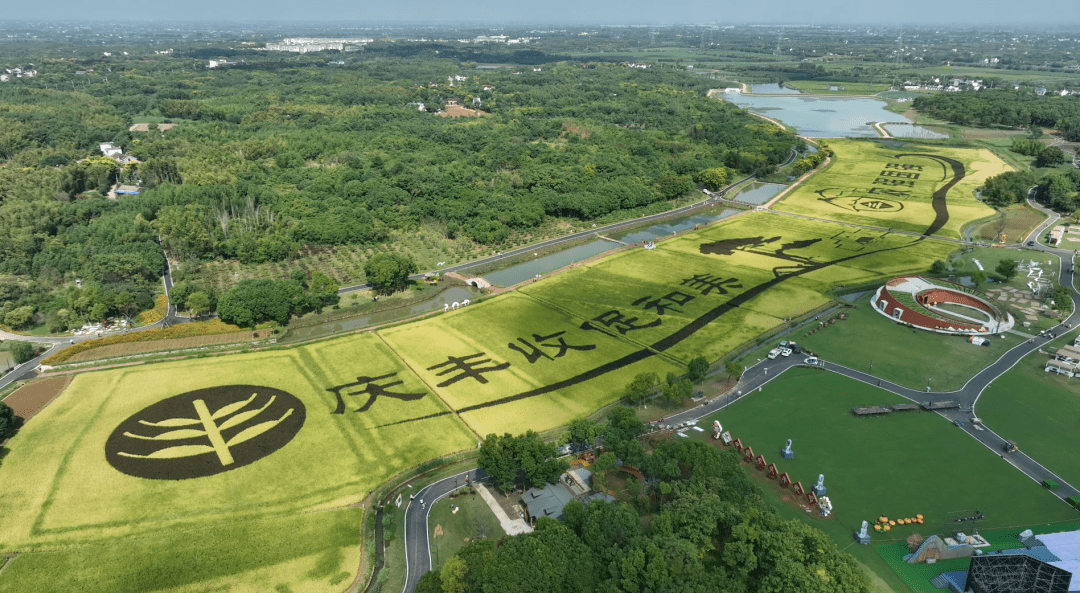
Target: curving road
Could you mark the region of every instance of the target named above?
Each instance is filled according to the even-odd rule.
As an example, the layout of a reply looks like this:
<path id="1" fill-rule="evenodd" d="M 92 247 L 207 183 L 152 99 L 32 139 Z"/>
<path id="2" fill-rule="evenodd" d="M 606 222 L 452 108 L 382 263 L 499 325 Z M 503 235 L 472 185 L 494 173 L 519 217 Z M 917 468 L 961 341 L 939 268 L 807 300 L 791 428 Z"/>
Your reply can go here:
<path id="1" fill-rule="evenodd" d="M 15 381 L 25 378 L 31 378 L 36 375 L 36 369 L 45 359 L 70 346 L 84 341 L 97 338 L 91 335 L 67 337 L 31 336 L 19 334 L 14 334 L 0 330 L 0 341 L 7 340 L 51 344 L 50 348 L 31 360 L 18 366 L 7 374 L 0 378 L 0 389 Z M 179 323 L 189 322 L 190 318 L 178 316 L 175 305 L 170 301 L 165 318 L 147 326 L 125 330 L 136 332 L 165 327 Z M 166 255 L 166 267 L 162 278 L 167 298 L 171 293 L 173 286 L 170 267 Z"/>
<path id="2" fill-rule="evenodd" d="M 471 482 L 484 481 L 488 476 L 482 469 L 472 469 L 438 481 L 423 488 L 408 499 L 405 515 L 404 543 L 406 552 L 406 578 L 403 593 L 414 593 L 419 578 L 432 569 L 429 546 L 428 519 L 431 506 L 450 493 L 466 484 L 466 476 Z"/>

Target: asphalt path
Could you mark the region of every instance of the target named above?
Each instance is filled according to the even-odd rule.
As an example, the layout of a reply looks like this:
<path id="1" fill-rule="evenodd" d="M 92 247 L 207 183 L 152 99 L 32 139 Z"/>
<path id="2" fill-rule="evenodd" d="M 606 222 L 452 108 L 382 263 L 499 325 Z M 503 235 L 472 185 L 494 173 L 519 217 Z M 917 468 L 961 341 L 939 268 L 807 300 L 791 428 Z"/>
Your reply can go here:
<path id="1" fill-rule="evenodd" d="M 429 545 L 428 520 L 431 506 L 452 492 L 466 485 L 466 475 L 472 483 L 487 479 L 487 475 L 482 469 L 472 469 L 430 484 L 406 499 L 404 543 L 406 551 L 406 578 L 403 593 L 414 593 L 419 578 L 432 569 Z"/>

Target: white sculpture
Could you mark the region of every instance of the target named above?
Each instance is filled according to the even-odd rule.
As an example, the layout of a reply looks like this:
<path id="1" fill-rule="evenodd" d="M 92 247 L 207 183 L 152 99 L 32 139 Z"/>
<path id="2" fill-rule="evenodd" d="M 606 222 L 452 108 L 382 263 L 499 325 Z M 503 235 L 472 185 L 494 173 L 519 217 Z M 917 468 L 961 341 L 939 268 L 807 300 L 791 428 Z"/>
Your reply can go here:
<path id="1" fill-rule="evenodd" d="M 824 488 L 824 475 L 819 473 L 819 477 L 817 482 L 816 487 L 820 488 Z M 789 443 L 790 445 L 790 440 Z"/>
<path id="2" fill-rule="evenodd" d="M 468 299 L 466 299 L 462 301 L 462 306 L 466 306 L 470 304 L 470 300 Z"/>
<path id="3" fill-rule="evenodd" d="M 861 528 L 859 532 L 859 537 L 861 538 L 868 537 L 868 522 L 864 520 L 862 523 Z"/>
<path id="4" fill-rule="evenodd" d="M 444 304 L 444 312 L 448 311 L 450 307 L 450 305 L 448 304 Z"/>
<path id="5" fill-rule="evenodd" d="M 460 303 L 458 302 L 453 302 L 451 306 L 451 308 L 455 310 L 459 308 L 460 307 Z"/>

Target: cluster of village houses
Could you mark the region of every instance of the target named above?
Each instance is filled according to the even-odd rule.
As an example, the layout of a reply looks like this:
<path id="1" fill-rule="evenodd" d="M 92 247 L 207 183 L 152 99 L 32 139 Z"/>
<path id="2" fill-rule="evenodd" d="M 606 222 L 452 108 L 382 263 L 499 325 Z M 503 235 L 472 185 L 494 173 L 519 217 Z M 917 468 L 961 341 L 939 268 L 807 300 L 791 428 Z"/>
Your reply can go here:
<path id="1" fill-rule="evenodd" d="M 25 68 L 19 67 L 5 68 L 3 73 L 0 73 L 0 82 L 8 82 L 16 78 L 30 77 L 34 77 L 38 75 L 38 70 L 36 70 L 32 64 Z"/>

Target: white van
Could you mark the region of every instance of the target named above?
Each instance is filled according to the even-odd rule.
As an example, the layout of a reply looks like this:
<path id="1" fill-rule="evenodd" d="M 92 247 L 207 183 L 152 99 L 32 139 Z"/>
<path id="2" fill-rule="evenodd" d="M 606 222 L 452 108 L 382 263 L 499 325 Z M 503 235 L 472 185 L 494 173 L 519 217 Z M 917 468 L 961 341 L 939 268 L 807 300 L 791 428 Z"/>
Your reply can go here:
<path id="1" fill-rule="evenodd" d="M 781 351 L 778 349 L 774 349 L 770 351 L 769 352 L 767 356 L 768 359 L 774 359 L 778 357 L 780 355 Z"/>

